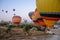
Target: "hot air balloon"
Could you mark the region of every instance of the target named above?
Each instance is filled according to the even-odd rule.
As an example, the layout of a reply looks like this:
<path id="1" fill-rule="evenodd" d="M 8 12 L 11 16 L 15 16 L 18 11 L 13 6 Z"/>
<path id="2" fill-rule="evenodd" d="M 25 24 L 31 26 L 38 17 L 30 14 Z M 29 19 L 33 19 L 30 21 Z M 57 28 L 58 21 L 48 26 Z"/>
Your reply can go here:
<path id="1" fill-rule="evenodd" d="M 7 13 L 8 13 L 8 11 L 4 11 Z"/>
<path id="2" fill-rule="evenodd" d="M 29 16 L 33 21 L 35 25 L 35 26 L 39 27 L 40 26 L 46 27 L 46 26 L 43 20 L 40 16 L 38 10 L 36 8 L 35 12 L 31 12 L 30 11 Z"/>
<path id="3" fill-rule="evenodd" d="M 46 29 L 46 25 L 43 20 L 40 16 L 38 11 L 37 8 L 34 12 L 30 12 L 29 15 L 29 16 L 34 23 L 37 29 L 41 31 L 45 31 Z"/>
<path id="4" fill-rule="evenodd" d="M 4 12 L 4 10 L 1 11 Z"/>
<path id="5" fill-rule="evenodd" d="M 34 15 L 35 13 L 39 24 L 39 26 L 42 26 L 46 28 L 46 24 L 44 22 L 42 17 L 41 19 L 41 15 L 40 17 L 38 10 L 36 8 Z"/>
<path id="6" fill-rule="evenodd" d="M 39 25 L 39 24 L 34 16 L 34 12 L 30 12 L 29 15 L 29 16 L 34 23 L 36 27 L 37 26 Z"/>
<path id="7" fill-rule="evenodd" d="M 50 28 L 48 29 L 52 28 L 55 23 L 59 20 L 60 20 L 60 0 L 36 0 L 36 4 L 37 10 L 38 10 L 40 15 L 43 19 L 47 27 L 48 28 Z"/>
<path id="8" fill-rule="evenodd" d="M 15 25 L 15 26 L 19 26 L 19 24 L 21 21 L 21 17 L 19 16 L 13 16 L 12 21 Z"/>
<path id="9" fill-rule="evenodd" d="M 12 10 L 15 11 L 15 9 Z"/>
<path id="10" fill-rule="evenodd" d="M 36 25 L 37 26 L 38 26 L 35 22 L 37 21 L 33 21 L 37 19 L 31 17 L 35 16 L 34 15 L 34 12 L 29 12 L 29 16 L 31 19 Z"/>

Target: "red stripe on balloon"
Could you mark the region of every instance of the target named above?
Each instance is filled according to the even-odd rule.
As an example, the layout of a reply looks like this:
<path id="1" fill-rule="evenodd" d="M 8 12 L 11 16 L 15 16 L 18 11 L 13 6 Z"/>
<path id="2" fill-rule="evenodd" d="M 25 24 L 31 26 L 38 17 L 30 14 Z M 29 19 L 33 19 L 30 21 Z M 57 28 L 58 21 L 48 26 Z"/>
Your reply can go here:
<path id="1" fill-rule="evenodd" d="M 48 17 L 42 16 L 43 19 L 50 20 L 60 20 L 60 18 L 56 18 Z"/>
<path id="2" fill-rule="evenodd" d="M 44 23 L 43 19 L 39 20 L 38 19 L 39 24 L 46 28 L 46 24 Z"/>

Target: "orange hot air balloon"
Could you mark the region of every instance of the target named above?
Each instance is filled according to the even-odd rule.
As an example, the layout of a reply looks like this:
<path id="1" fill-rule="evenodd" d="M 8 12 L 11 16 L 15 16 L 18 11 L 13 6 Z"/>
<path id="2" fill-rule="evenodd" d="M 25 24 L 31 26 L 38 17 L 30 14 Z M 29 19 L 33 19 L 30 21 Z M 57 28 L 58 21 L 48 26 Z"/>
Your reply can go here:
<path id="1" fill-rule="evenodd" d="M 12 20 L 15 25 L 15 26 L 19 26 L 19 24 L 21 21 L 21 17 L 19 16 L 13 16 Z"/>
<path id="2" fill-rule="evenodd" d="M 43 19 L 47 27 L 48 28 L 52 28 L 53 25 L 59 20 L 60 20 L 60 0 L 36 0 L 36 2 L 37 10 L 38 10 L 40 15 Z"/>
<path id="3" fill-rule="evenodd" d="M 36 8 L 34 15 L 35 13 L 39 24 L 39 26 L 42 26 L 46 28 L 46 24 L 44 22 L 42 17 L 41 19 L 41 15 L 40 17 L 38 10 Z"/>
<path id="4" fill-rule="evenodd" d="M 43 20 L 40 16 L 38 10 L 36 8 L 35 12 L 30 12 L 29 15 L 30 17 L 33 21 L 35 25 L 35 26 L 40 27 L 38 26 L 42 26 L 46 27 L 46 26 Z"/>
<path id="5" fill-rule="evenodd" d="M 43 20 L 39 14 L 38 10 L 36 9 L 34 13 L 34 18 L 35 16 L 36 21 L 34 21 L 36 25 L 37 22 L 38 26 L 37 24 L 38 28 L 40 26 L 42 26 L 46 28 L 46 26 Z M 33 21 L 33 17 L 32 15 L 32 19 Z"/>

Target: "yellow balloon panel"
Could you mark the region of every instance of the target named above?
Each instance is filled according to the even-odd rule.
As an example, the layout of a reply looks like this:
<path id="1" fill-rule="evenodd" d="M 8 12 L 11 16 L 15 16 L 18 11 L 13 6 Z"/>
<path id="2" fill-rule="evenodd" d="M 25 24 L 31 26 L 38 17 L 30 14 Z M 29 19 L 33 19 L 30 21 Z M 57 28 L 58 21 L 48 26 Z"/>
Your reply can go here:
<path id="1" fill-rule="evenodd" d="M 44 19 L 45 25 L 46 23 L 47 28 L 52 28 L 55 23 L 58 21 L 56 20 L 48 20 Z"/>
<path id="2" fill-rule="evenodd" d="M 60 12 L 60 0 L 36 0 L 36 5 L 39 12 Z"/>

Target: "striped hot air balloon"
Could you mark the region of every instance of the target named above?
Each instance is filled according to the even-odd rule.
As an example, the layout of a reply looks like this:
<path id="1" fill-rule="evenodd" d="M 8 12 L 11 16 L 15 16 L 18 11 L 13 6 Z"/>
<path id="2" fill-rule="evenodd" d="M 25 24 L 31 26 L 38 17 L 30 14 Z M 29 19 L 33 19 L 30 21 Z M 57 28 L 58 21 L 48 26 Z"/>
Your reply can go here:
<path id="1" fill-rule="evenodd" d="M 43 19 L 47 27 L 48 28 L 52 28 L 53 25 L 59 20 L 60 20 L 60 0 L 36 0 L 36 4 L 37 10 L 38 10 L 40 15 Z"/>
<path id="2" fill-rule="evenodd" d="M 40 16 L 38 10 L 36 8 L 35 12 L 31 12 L 30 11 L 29 16 L 33 21 L 35 25 L 35 26 L 40 27 L 38 26 L 42 26 L 46 27 L 46 26 L 43 20 Z"/>
<path id="3" fill-rule="evenodd" d="M 36 26 L 37 26 L 39 25 L 35 22 L 37 21 L 33 21 L 36 20 L 36 19 L 31 17 L 35 16 L 34 15 L 34 12 L 29 12 L 29 16 Z M 33 19 L 34 19 L 35 20 L 33 20 Z"/>
<path id="4" fill-rule="evenodd" d="M 36 27 L 37 25 L 38 27 L 38 24 L 35 18 L 33 18 L 34 14 L 34 12 L 29 12 L 29 16 L 34 23 Z"/>
<path id="5" fill-rule="evenodd" d="M 19 24 L 21 21 L 21 17 L 19 16 L 13 16 L 12 21 L 15 25 L 15 26 L 19 26 Z"/>
<path id="6" fill-rule="evenodd" d="M 34 15 L 35 13 L 36 18 L 37 16 L 37 20 L 39 24 L 39 26 L 47 27 L 46 26 L 46 25 L 43 20 L 44 19 L 40 17 L 42 16 L 40 16 L 38 10 L 36 8 Z"/>

